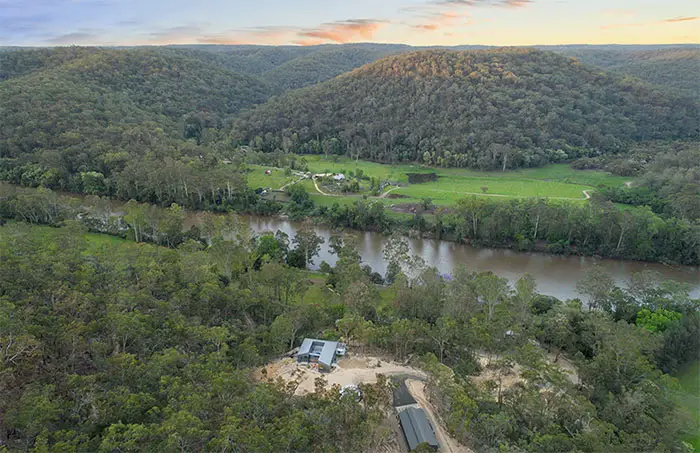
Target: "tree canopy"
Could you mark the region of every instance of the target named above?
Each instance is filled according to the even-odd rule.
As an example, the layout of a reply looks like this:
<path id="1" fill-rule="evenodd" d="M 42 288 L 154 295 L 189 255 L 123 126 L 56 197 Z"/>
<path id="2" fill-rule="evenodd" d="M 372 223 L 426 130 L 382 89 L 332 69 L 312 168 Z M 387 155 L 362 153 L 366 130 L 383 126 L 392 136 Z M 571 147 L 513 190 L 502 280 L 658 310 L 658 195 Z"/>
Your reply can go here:
<path id="1" fill-rule="evenodd" d="M 552 53 L 529 49 L 500 49 L 480 51 L 458 52 L 444 50 L 424 51 L 388 57 L 327 82 L 283 95 L 234 120 L 232 139 L 269 152 L 280 148 L 284 140 L 291 141 L 292 151 L 321 153 L 325 142 L 337 140 L 336 152 L 359 158 L 388 162 L 407 160 L 424 162 L 428 164 L 486 169 L 503 169 L 532 166 L 584 156 L 620 152 L 631 142 L 653 139 L 690 138 L 698 135 L 698 105 L 691 100 L 669 97 L 636 80 L 619 78 Z"/>

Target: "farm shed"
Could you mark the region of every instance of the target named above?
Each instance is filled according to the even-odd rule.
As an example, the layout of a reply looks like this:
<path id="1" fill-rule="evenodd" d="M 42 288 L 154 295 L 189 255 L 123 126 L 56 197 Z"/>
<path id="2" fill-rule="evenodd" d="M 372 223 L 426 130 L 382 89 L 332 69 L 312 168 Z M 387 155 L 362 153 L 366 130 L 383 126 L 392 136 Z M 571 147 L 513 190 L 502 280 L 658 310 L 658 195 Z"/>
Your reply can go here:
<path id="1" fill-rule="evenodd" d="M 427 443 L 431 447 L 437 451 L 439 445 L 432 427 L 429 422 L 423 409 L 416 407 L 407 407 L 399 412 L 399 421 L 410 451 L 416 450 L 417 446 L 423 443 Z"/>

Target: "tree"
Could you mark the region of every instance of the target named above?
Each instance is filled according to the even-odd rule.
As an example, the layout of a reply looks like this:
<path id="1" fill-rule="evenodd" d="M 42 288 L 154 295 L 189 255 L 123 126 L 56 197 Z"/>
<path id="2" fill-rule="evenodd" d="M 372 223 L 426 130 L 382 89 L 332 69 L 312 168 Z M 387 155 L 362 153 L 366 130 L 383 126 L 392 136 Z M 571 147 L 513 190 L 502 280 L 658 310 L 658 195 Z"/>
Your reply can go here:
<path id="1" fill-rule="evenodd" d="M 476 288 L 480 301 L 487 307 L 487 319 L 490 321 L 494 315 L 496 306 L 503 301 L 506 296 L 509 289 L 508 286 L 508 280 L 504 278 L 501 278 L 490 272 L 489 272 L 478 275 L 475 280 Z"/>
<path id="2" fill-rule="evenodd" d="M 515 285 L 516 293 L 514 297 L 510 299 L 515 305 L 513 311 L 518 323 L 527 329 L 532 312 L 534 302 L 537 296 L 537 284 L 535 279 L 531 274 L 527 273 L 517 280 Z"/>
<path id="3" fill-rule="evenodd" d="M 318 256 L 320 251 L 320 247 L 325 241 L 322 237 L 318 236 L 312 226 L 308 224 L 304 224 L 297 232 L 293 240 L 294 244 L 296 244 L 296 250 L 303 258 L 303 267 L 307 267 L 308 265 L 313 264 L 313 257 Z"/>
<path id="4" fill-rule="evenodd" d="M 612 310 L 611 297 L 615 286 L 615 282 L 611 276 L 600 266 L 594 265 L 582 280 L 577 283 L 576 288 L 579 293 L 588 297 L 588 301 L 589 309 L 602 309 L 609 312 Z"/>
<path id="5" fill-rule="evenodd" d="M 185 218 L 185 213 L 181 207 L 174 202 L 168 209 L 161 211 L 161 217 L 159 220 L 157 229 L 160 236 L 164 237 L 166 245 L 171 248 L 179 244 L 183 235 L 183 226 Z"/>
<path id="6" fill-rule="evenodd" d="M 124 214 L 124 219 L 129 225 L 134 235 L 135 242 L 142 242 L 144 239 L 143 235 L 146 222 L 146 206 L 140 204 L 134 200 L 131 200 L 124 205 L 125 216 Z"/>
<path id="7" fill-rule="evenodd" d="M 636 325 L 652 332 L 663 332 L 669 328 L 673 324 L 679 321 L 682 317 L 681 313 L 662 309 L 658 309 L 653 312 L 646 308 L 644 308 L 637 313 Z"/>
<path id="8" fill-rule="evenodd" d="M 457 323 L 454 319 L 447 317 L 440 317 L 431 328 L 430 333 L 431 338 L 438 348 L 439 356 L 438 356 L 440 363 L 443 363 L 444 353 L 447 348 L 455 339 L 459 332 Z"/>

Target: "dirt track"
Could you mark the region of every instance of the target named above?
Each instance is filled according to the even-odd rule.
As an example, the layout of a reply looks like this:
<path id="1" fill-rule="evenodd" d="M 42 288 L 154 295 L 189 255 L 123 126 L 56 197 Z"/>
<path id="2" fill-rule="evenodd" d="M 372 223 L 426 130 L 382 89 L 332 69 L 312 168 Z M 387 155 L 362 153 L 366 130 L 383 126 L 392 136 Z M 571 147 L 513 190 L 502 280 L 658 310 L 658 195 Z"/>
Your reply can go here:
<path id="1" fill-rule="evenodd" d="M 449 453 L 473 453 L 473 451 L 462 445 L 449 435 L 443 427 L 442 421 L 438 416 L 432 405 L 427 398 L 425 394 L 423 382 L 413 379 L 407 379 L 406 384 L 410 392 L 417 402 L 426 412 L 435 431 L 436 437 L 440 446 L 438 451 Z"/>

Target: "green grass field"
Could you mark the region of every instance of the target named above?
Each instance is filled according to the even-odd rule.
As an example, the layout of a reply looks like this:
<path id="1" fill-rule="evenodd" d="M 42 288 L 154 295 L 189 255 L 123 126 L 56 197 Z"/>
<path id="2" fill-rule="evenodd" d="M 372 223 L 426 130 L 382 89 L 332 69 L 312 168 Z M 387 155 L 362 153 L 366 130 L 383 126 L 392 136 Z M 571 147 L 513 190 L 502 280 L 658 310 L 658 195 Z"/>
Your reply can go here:
<path id="1" fill-rule="evenodd" d="M 689 436 L 684 440 L 692 444 L 696 451 L 700 451 L 700 361 L 696 361 L 683 369 L 677 375 L 683 391 L 678 396 L 678 401 L 681 407 L 695 421 L 695 433 Z"/>
<path id="2" fill-rule="evenodd" d="M 571 169 L 567 164 L 555 164 L 540 168 L 503 172 L 482 172 L 464 169 L 428 168 L 418 165 L 405 164 L 391 165 L 362 161 L 355 161 L 345 157 L 327 159 L 323 156 L 311 155 L 305 156 L 311 173 L 356 173 L 359 169 L 367 176 L 402 185 L 399 189 L 394 189 L 391 193 L 407 196 L 401 199 L 382 199 L 386 203 L 414 203 L 426 198 L 431 198 L 436 205 L 451 205 L 460 199 L 474 194 L 496 198 L 531 197 L 546 197 L 554 199 L 585 200 L 584 190 L 593 190 L 600 185 L 618 186 L 630 178 L 619 177 L 600 171 L 584 171 Z M 331 205 L 336 202 L 343 204 L 352 202 L 360 195 L 353 195 L 328 197 L 318 193 L 310 180 L 302 182 L 316 203 L 322 205 Z M 438 176 L 438 181 L 421 184 L 408 185 L 407 172 L 435 172 Z M 250 165 L 256 171 L 249 173 L 249 185 L 258 187 L 272 177 L 264 175 L 264 168 Z M 279 186 L 289 182 L 290 178 L 284 179 L 282 170 L 273 170 L 272 180 Z M 363 188 L 368 185 L 365 181 Z M 485 194 L 482 188 L 486 188 Z"/>
<path id="3" fill-rule="evenodd" d="M 115 236 L 104 234 L 86 232 L 82 235 L 87 241 L 88 247 L 87 252 L 93 249 L 106 245 L 113 245 L 134 244 L 134 242 Z M 18 222 L 14 220 L 9 220 L 7 225 L 23 225 L 32 229 L 32 235 L 38 235 L 41 237 L 47 237 L 54 236 L 60 233 L 62 229 L 44 225 L 35 225 L 22 222 Z"/>
<path id="4" fill-rule="evenodd" d="M 255 189 L 260 188 L 271 188 L 276 191 L 286 184 L 295 181 L 297 178 L 293 176 L 285 176 L 284 170 L 270 167 L 255 165 L 247 165 L 248 168 L 247 177 L 248 186 Z M 265 174 L 265 170 L 270 170 L 271 174 L 269 175 Z"/>

